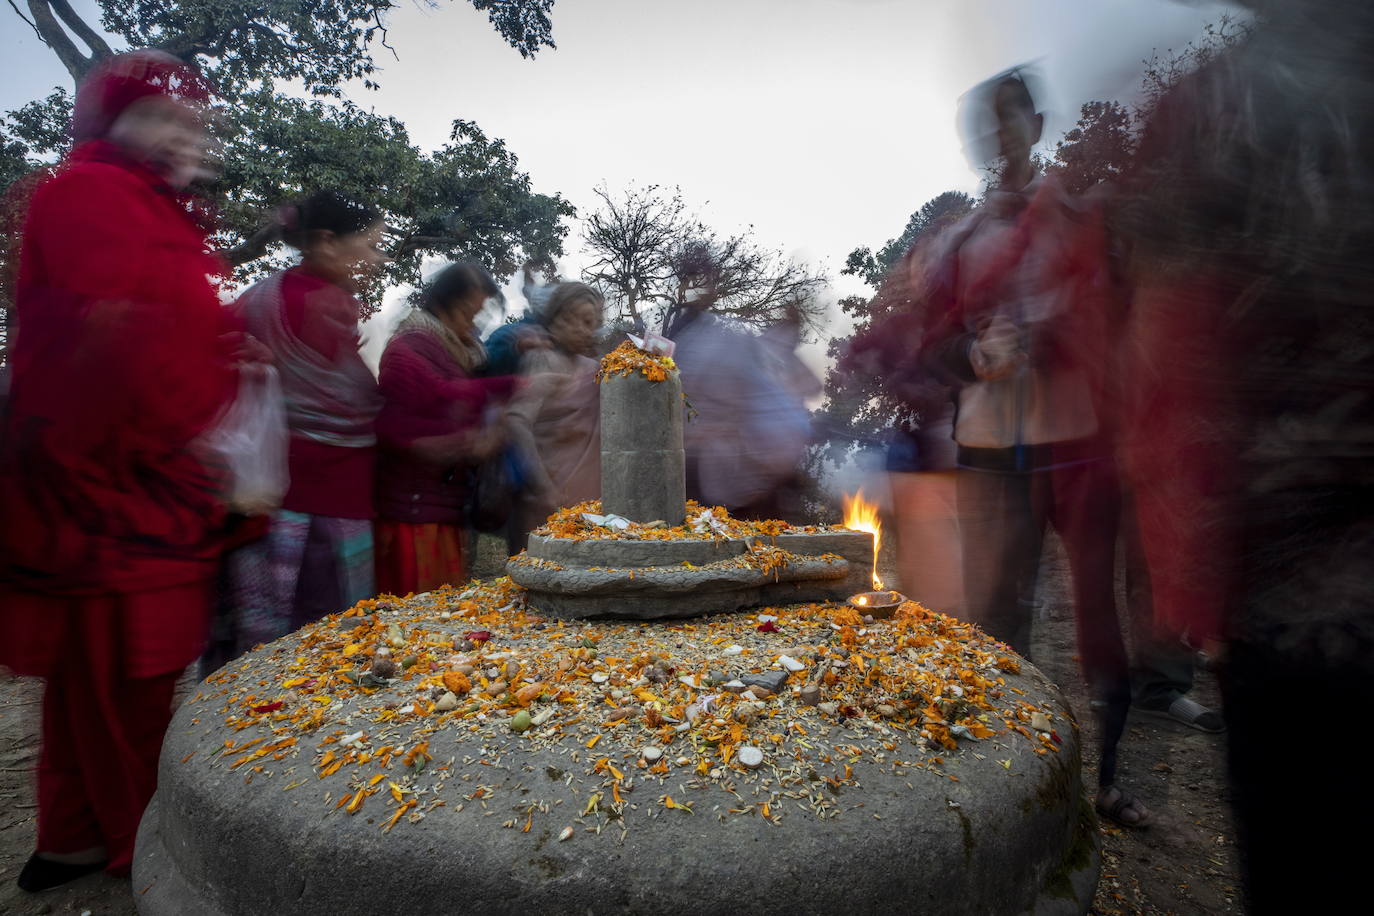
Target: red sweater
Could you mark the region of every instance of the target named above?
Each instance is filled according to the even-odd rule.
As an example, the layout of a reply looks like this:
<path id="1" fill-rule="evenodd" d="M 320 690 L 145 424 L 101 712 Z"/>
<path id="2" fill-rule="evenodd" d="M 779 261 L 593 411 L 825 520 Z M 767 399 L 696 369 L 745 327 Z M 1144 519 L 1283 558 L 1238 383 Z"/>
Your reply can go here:
<path id="1" fill-rule="evenodd" d="M 376 491 L 378 516 L 389 520 L 416 523 L 462 523 L 464 495 L 461 468 L 436 466 L 417 457 L 412 448 L 417 439 L 478 430 L 485 408 L 491 399 L 509 397 L 517 380 L 513 377 L 470 379 L 437 336 L 421 330 L 405 330 L 394 335 L 381 358 L 379 382 L 385 402 L 377 423 L 380 450 Z"/>
<path id="2" fill-rule="evenodd" d="M 377 450 L 371 447 L 359 448 L 332 445 L 293 435 L 289 452 L 290 487 L 282 503 L 286 510 L 338 518 L 369 519 L 373 517 L 373 483 Z M 361 359 L 358 353 L 358 301 L 345 290 L 299 266 L 285 272 L 281 286 L 286 324 L 301 341 L 330 360 Z"/>

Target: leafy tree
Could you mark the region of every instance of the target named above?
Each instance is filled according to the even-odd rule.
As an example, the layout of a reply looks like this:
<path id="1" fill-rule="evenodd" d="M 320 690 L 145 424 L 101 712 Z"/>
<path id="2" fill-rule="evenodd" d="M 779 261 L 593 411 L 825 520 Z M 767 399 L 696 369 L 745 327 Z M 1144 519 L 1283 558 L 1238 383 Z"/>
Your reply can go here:
<path id="1" fill-rule="evenodd" d="M 393 258 L 383 283 L 415 282 L 425 256 L 472 256 L 506 277 L 523 258 L 551 258 L 561 254 L 566 230 L 561 221 L 575 212 L 562 196 L 537 194 L 504 142 L 488 137 L 472 122 L 455 121 L 449 143 L 429 154 L 415 148 L 400 121 L 370 113 L 338 97 L 349 80 L 375 87 L 374 46 L 386 47 L 387 0 L 213 0 L 100 0 L 101 27 L 134 47 L 156 47 L 198 63 L 225 96 L 225 119 L 218 125 L 223 171 L 210 190 L 223 218 L 218 240 L 241 281 L 279 266 L 283 259 L 270 223 L 271 208 L 285 200 L 326 186 L 376 203 L 385 211 Z M 11 179 L 63 153 L 72 96 L 63 88 L 0 119 L 0 177 Z M 29 0 L 27 21 L 78 82 L 97 61 L 115 52 L 99 31 L 80 18 L 65 0 Z M 499 35 L 527 58 L 553 45 L 549 15 L 554 0 L 467 0 L 486 13 Z M 279 80 L 299 80 L 315 98 L 300 99 L 275 90 Z"/>
<path id="2" fill-rule="evenodd" d="M 263 90 L 247 96 L 237 131 L 227 140 L 219 186 L 227 226 L 255 227 L 264 210 L 282 200 L 326 186 L 371 201 L 384 212 L 391 258 L 380 284 L 417 283 L 424 257 L 468 257 L 490 266 L 498 275 L 509 276 L 524 257 L 553 257 L 561 252 L 566 229 L 561 219 L 576 212 L 564 198 L 534 193 L 515 156 L 502 141 L 488 138 L 472 121 L 454 121 L 449 142 L 433 153 L 425 154 L 412 145 L 402 122 L 366 112 L 354 105 L 297 99 Z M 286 259 L 270 229 L 247 232 L 230 228 L 221 234 L 221 241 L 241 280 L 278 268 Z M 268 162 L 257 151 L 265 148 L 280 151 Z M 262 262 L 256 259 L 271 249 L 277 255 Z"/>
<path id="3" fill-rule="evenodd" d="M 264 80 L 300 80 L 311 94 L 340 95 L 340 86 L 358 78 L 370 84 L 376 69 L 372 56 L 374 44 L 388 48 L 385 17 L 396 4 L 389 0 L 99 0 L 101 27 L 133 47 L 158 48 L 186 60 L 196 60 L 225 92 L 232 95 Z M 77 83 L 101 59 L 115 53 L 99 30 L 81 18 L 66 0 L 27 0 L 28 17 L 13 3 L 9 4 L 56 54 Z M 467 0 L 476 9 L 487 12 L 491 24 L 504 40 L 526 57 L 532 57 L 543 47 L 554 47 L 549 15 L 554 0 Z M 425 0 L 428 6 L 437 7 L 437 0 Z"/>
<path id="4" fill-rule="evenodd" d="M 923 233 L 941 221 L 962 216 L 974 207 L 974 199 L 964 192 L 947 191 L 928 201 L 913 213 L 902 233 L 889 241 L 875 255 L 866 247 L 856 249 L 850 253 L 842 273 L 858 277 L 875 290 L 887 274 Z"/>
<path id="5" fill-rule="evenodd" d="M 1139 102 L 1132 109 L 1117 101 L 1090 101 L 1082 106 L 1079 120 L 1056 145 L 1052 160 L 1043 163 L 1044 170 L 1057 176 L 1072 193 L 1082 193 L 1099 183 L 1117 179 L 1128 166 L 1135 150 L 1139 128 L 1165 93 L 1186 75 L 1206 65 L 1247 39 L 1250 33 L 1249 24 L 1224 15 L 1217 23 L 1208 24 L 1199 38 L 1178 51 L 1155 52 L 1145 63 Z"/>
<path id="6" fill-rule="evenodd" d="M 920 312 L 922 291 L 913 285 L 910 259 L 919 246 L 928 246 L 939 233 L 973 210 L 976 201 L 965 193 L 948 190 L 927 202 L 913 213 L 902 233 L 882 246 L 876 255 L 864 247 L 850 253 L 843 272 L 860 278 L 876 291 L 872 296 L 850 296 L 839 300 L 842 312 L 854 319 L 853 337 L 832 339 L 827 351 L 832 363 L 825 380 L 825 401 L 814 417 L 816 427 L 824 433 L 824 457 L 838 462 L 859 443 L 877 441 L 896 423 L 911 418 L 908 403 L 891 390 L 883 372 L 853 372 L 837 364 L 851 340 L 879 328 L 891 327 L 892 320 L 902 315 Z"/>
<path id="7" fill-rule="evenodd" d="M 601 290 L 611 309 L 610 324 L 634 328 L 656 325 L 673 307 L 685 304 L 703 287 L 710 286 L 716 298 L 711 310 L 760 329 L 795 314 L 813 325 L 825 311 L 819 295 L 828 283 L 823 273 L 758 243 L 751 229 L 732 235 L 720 235 L 687 211 L 679 190 L 652 185 L 644 189 L 631 188 L 617 196 L 602 187 L 595 190 L 602 205 L 587 218 L 584 241 L 593 260 L 582 276 Z"/>
<path id="8" fill-rule="evenodd" d="M 1115 179 L 1124 171 L 1134 150 L 1135 136 L 1130 112 L 1119 102 L 1092 101 L 1082 105 L 1080 121 L 1057 143 L 1053 161 L 1046 170 L 1057 176 L 1071 193 L 1082 193 L 1098 183 Z"/>

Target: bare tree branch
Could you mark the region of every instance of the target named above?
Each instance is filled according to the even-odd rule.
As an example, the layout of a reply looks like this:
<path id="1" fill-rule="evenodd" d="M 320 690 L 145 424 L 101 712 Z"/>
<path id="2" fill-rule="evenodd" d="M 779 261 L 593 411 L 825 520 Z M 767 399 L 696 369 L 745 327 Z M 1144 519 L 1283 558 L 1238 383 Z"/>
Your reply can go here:
<path id="1" fill-rule="evenodd" d="M 394 58 L 398 61 L 400 60 L 399 56 L 395 48 L 388 43 L 388 31 L 381 21 L 381 11 L 374 9 L 373 14 L 376 27 L 368 30 L 369 38 L 374 31 L 378 31 L 381 33 L 380 44 L 392 53 Z"/>
<path id="2" fill-rule="evenodd" d="M 36 24 L 23 13 L 16 4 L 14 0 L 7 0 L 8 4 L 21 19 L 32 28 L 36 35 L 43 41 L 43 37 Z"/>
<path id="3" fill-rule="evenodd" d="M 687 304 L 697 290 L 714 300 L 710 310 L 759 328 L 796 317 L 813 328 L 825 311 L 819 295 L 828 285 L 824 275 L 758 245 L 749 232 L 722 239 L 687 213 L 677 190 L 668 195 L 652 185 L 644 190 L 633 188 L 614 198 L 603 186 L 594 190 L 603 205 L 586 219 L 584 234 L 592 259 L 582 277 L 600 288 L 621 318 L 638 326 L 650 312 L 660 317 Z"/>

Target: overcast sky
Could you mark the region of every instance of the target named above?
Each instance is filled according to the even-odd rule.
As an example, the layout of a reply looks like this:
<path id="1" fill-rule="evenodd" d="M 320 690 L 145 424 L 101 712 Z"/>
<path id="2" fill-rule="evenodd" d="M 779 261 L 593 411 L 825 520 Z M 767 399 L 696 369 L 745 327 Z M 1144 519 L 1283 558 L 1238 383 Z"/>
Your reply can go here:
<path id="1" fill-rule="evenodd" d="M 877 246 L 900 232 L 913 209 L 944 190 L 976 191 L 979 177 L 964 159 L 953 122 L 957 97 L 972 85 L 1010 65 L 1037 60 L 1055 93 L 1047 139 L 1063 132 L 1086 99 L 1130 97 L 1151 49 L 1180 48 L 1226 11 L 1221 4 L 1139 0 L 559 0 L 552 13 L 557 47 L 525 61 L 463 0 L 437 4 L 400 0 L 388 23 L 399 62 L 379 47 L 381 91 L 353 91 L 354 101 L 404 120 L 417 144 L 429 150 L 445 142 L 453 118 L 473 119 L 488 135 L 505 139 L 540 192 L 561 192 L 585 212 L 598 182 L 618 189 L 632 182 L 677 185 L 709 223 L 726 232 L 752 225 L 760 242 L 828 265 L 840 293 L 856 292 L 854 280 L 837 276 L 848 251 L 860 245 Z M 7 6 L 0 8 L 0 110 L 11 109 L 70 81 L 51 53 Z M 575 225 L 564 269 L 574 273 L 579 265 Z M 73 5 L 94 21 L 94 2 L 79 0 Z"/>

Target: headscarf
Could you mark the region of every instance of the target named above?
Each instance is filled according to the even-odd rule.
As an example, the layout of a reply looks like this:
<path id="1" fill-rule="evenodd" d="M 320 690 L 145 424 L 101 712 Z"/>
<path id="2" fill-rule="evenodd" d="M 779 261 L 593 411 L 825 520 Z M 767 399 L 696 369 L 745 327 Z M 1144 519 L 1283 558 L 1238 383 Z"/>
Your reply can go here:
<path id="1" fill-rule="evenodd" d="M 584 300 L 592 301 L 600 313 L 604 306 L 604 298 L 595 288 L 585 283 L 569 281 L 559 283 L 551 287 L 545 287 L 547 294 L 537 307 L 531 302 L 532 311 L 534 309 L 538 321 L 545 327 L 549 327 L 566 308 Z"/>
<path id="2" fill-rule="evenodd" d="M 473 374 L 487 359 L 481 342 L 477 340 L 465 341 L 424 308 L 414 308 L 401 321 L 393 333 L 393 338 L 402 334 L 421 332 L 435 337 L 452 357 L 457 365 L 467 374 Z"/>
<path id="3" fill-rule="evenodd" d="M 74 143 L 103 137 L 122 112 L 141 99 L 159 95 L 174 99 L 206 104 L 214 93 L 211 86 L 195 66 L 164 52 L 153 50 L 141 50 L 113 56 L 102 61 L 90 72 L 78 90 L 73 110 L 72 131 Z"/>
<path id="4" fill-rule="evenodd" d="M 281 378 L 288 423 L 293 435 L 330 445 L 345 447 L 369 447 L 375 444 L 375 419 L 382 406 L 375 379 L 354 350 L 333 359 L 327 358 L 304 342 L 292 331 L 285 317 L 282 289 L 283 272 L 263 279 L 243 293 L 235 306 L 249 331 L 272 350 Z"/>

